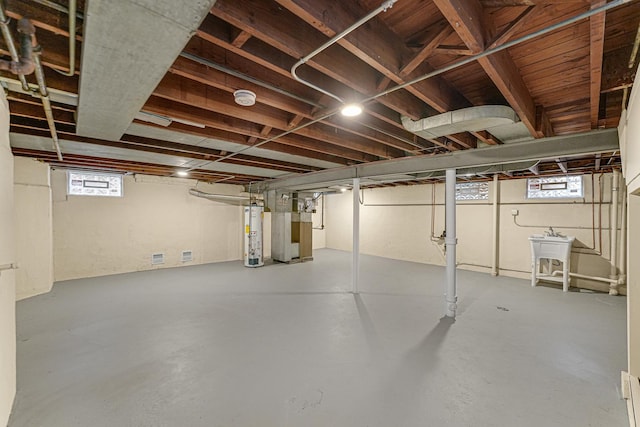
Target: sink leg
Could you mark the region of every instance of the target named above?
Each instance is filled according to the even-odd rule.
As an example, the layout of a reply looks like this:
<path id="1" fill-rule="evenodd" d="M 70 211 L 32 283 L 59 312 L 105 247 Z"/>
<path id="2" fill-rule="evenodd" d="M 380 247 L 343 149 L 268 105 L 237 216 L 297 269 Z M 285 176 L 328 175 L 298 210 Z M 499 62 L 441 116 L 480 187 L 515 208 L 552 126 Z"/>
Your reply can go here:
<path id="1" fill-rule="evenodd" d="M 532 258 L 532 263 L 531 268 L 532 266 L 531 282 L 531 286 L 534 287 L 536 286 L 537 280 L 537 269 L 538 271 L 537 264 L 537 260 L 534 258 Z"/>
<path id="2" fill-rule="evenodd" d="M 564 261 L 563 266 L 563 292 L 568 292 L 569 288 L 569 263 Z"/>

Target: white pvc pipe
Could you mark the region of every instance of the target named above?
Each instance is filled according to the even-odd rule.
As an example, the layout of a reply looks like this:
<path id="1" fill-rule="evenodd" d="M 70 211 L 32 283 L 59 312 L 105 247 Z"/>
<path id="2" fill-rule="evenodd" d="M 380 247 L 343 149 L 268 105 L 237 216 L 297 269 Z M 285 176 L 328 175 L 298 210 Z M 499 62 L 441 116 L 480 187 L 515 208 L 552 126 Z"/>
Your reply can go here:
<path id="1" fill-rule="evenodd" d="M 626 278 L 626 264 L 627 260 L 626 256 L 627 252 L 627 191 L 626 186 L 622 182 L 621 189 L 622 196 L 621 221 L 621 227 L 619 257 L 619 267 L 620 277 L 624 279 Z"/>
<path id="2" fill-rule="evenodd" d="M 617 241 L 618 225 L 619 187 L 620 175 L 620 171 L 616 169 L 613 170 L 612 193 L 611 192 L 612 202 L 610 216 L 610 253 L 611 259 L 610 274 L 609 278 L 616 281 L 616 282 L 611 284 L 609 292 L 610 295 L 618 295 L 617 283 L 617 276 L 618 276 L 617 269 L 617 257 L 618 245 Z"/>
<path id="3" fill-rule="evenodd" d="M 493 244 L 492 251 L 492 275 L 497 276 L 499 272 L 498 262 L 499 263 L 498 257 L 499 239 L 499 205 L 500 189 L 499 178 L 498 174 L 494 174 L 493 181 L 493 221 L 492 244 Z"/>
<path id="4" fill-rule="evenodd" d="M 582 274 L 568 272 L 569 276 L 572 277 L 586 279 L 595 281 L 599 281 L 608 283 L 611 285 L 617 285 L 624 284 L 622 278 L 614 279 L 607 278 L 595 276 L 591 276 Z M 554 277 L 564 273 L 560 270 L 555 271 L 550 275 Z"/>
<path id="5" fill-rule="evenodd" d="M 446 256 L 446 278 L 445 313 L 447 317 L 455 318 L 457 306 L 456 283 L 456 246 L 457 242 L 456 233 L 456 202 L 455 198 L 456 188 L 456 169 L 446 169 L 445 199 L 445 226 L 446 234 L 445 238 Z"/>
<path id="6" fill-rule="evenodd" d="M 352 191 L 353 195 L 353 230 L 352 253 L 352 291 L 355 295 L 359 293 L 358 287 L 359 271 L 359 229 L 360 203 L 359 199 L 360 187 L 360 178 L 354 178 Z"/>

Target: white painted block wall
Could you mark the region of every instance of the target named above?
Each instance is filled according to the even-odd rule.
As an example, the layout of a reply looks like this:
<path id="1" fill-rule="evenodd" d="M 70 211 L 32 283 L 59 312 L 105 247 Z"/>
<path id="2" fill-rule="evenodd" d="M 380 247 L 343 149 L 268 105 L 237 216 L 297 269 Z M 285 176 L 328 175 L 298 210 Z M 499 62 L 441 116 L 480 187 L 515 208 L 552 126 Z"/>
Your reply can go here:
<path id="1" fill-rule="evenodd" d="M 500 181 L 499 263 L 501 275 L 530 278 L 530 248 L 528 238 L 531 234 L 542 233 L 550 226 L 564 234 L 576 236 L 576 245 L 592 249 L 575 249 L 572 255 L 572 271 L 583 274 L 607 277 L 609 273 L 609 225 L 611 194 L 611 174 L 594 176 L 595 200 L 599 201 L 599 180 L 602 180 L 602 251 L 600 251 L 600 233 L 596 231 L 595 248 L 592 231 L 591 174 L 584 177 L 584 198 L 538 201 L 526 199 L 526 180 L 520 179 Z M 434 233 L 437 237 L 444 231 L 444 184 L 366 189 L 363 194 L 364 203 L 361 207 L 361 252 L 377 256 L 440 265 L 444 265 L 443 249 L 430 241 L 432 215 L 434 223 Z M 490 272 L 492 257 L 492 221 L 493 183 L 489 182 L 490 199 L 486 201 L 470 201 L 458 202 L 457 211 L 458 243 L 458 261 L 460 268 Z M 351 192 L 327 196 L 326 247 L 351 251 L 351 221 L 352 199 Z M 600 282 L 572 279 L 572 284 L 597 290 L 608 291 L 608 285 Z M 599 207 L 596 203 L 595 212 L 596 227 L 599 221 Z M 515 224 L 511 213 L 515 208 L 519 211 Z M 432 207 L 432 195 L 435 190 L 435 208 Z"/>
<path id="2" fill-rule="evenodd" d="M 189 194 L 188 190 L 196 184 L 194 180 L 145 176 L 126 176 L 124 182 L 124 198 L 76 196 L 66 196 L 66 171 L 57 170 L 52 172 L 53 204 L 54 276 L 56 281 L 162 268 L 182 266 L 181 256 L 182 250 L 191 250 L 193 254 L 193 264 L 198 264 L 242 259 L 242 207 L 196 197 Z M 243 187 L 222 184 L 212 185 L 198 184 L 198 189 L 210 193 L 238 195 Z M 161 265 L 151 265 L 152 253 L 165 253 L 165 263 Z"/>
<path id="3" fill-rule="evenodd" d="M 0 425 L 3 426 L 7 424 L 16 391 L 16 335 L 15 312 L 15 270 L 2 270 L 0 274 Z M 16 257 L 14 243 L 13 161 L 13 157 L 9 143 L 9 111 L 4 91 L 0 90 L 0 265 L 15 263 Z"/>
<path id="4" fill-rule="evenodd" d="M 16 259 L 20 267 L 16 272 L 16 299 L 19 300 L 50 291 L 53 284 L 53 245 L 52 212 L 50 177 L 50 169 L 48 164 L 24 157 L 14 157 L 14 166 L 15 225 L 16 241 Z"/>

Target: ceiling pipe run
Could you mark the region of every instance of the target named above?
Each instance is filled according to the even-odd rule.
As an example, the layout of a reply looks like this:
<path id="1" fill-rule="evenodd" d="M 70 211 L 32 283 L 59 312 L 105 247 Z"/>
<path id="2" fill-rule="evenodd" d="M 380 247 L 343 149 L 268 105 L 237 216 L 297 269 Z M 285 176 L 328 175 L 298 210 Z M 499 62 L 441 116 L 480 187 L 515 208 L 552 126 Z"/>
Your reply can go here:
<path id="1" fill-rule="evenodd" d="M 427 79 L 439 75 L 480 59 L 537 37 L 541 36 L 597 14 L 602 13 L 631 1 L 633 0 L 615 0 L 600 7 L 592 9 L 583 13 L 525 36 L 512 40 L 494 48 L 485 51 L 426 74 L 404 83 L 388 89 L 375 95 L 365 99 L 359 103 L 363 105 L 401 89 L 408 87 Z M 266 139 L 260 142 L 199 166 L 200 167 L 210 163 L 220 162 L 245 152 L 281 138 L 302 129 L 327 119 L 333 116 L 339 112 L 341 108 L 335 108 L 316 118 L 272 137 Z"/>
<path id="2" fill-rule="evenodd" d="M 61 71 L 54 68 L 54 70 L 61 74 L 69 77 L 75 74 L 76 46 L 76 29 L 77 7 L 77 0 L 69 0 L 68 16 L 69 24 L 69 68 L 68 72 Z"/>
<path id="3" fill-rule="evenodd" d="M 343 104 L 346 104 L 344 100 L 338 96 L 326 90 L 319 87 L 308 81 L 303 79 L 297 75 L 296 70 L 302 65 L 329 47 L 333 45 L 346 36 L 379 14 L 388 10 L 398 0 L 388 0 L 384 2 L 377 8 L 332 38 L 312 52 L 302 58 L 291 67 L 291 74 L 295 80 L 332 98 Z"/>
<path id="4" fill-rule="evenodd" d="M 25 75 L 30 74 L 35 71 L 35 74 L 38 85 L 39 96 L 42 102 L 50 132 L 59 161 L 63 160 L 52 111 L 41 62 L 40 57 L 42 49 L 39 44 L 34 47 L 35 37 L 35 28 L 31 22 L 27 19 L 21 19 L 18 23 L 18 31 L 20 35 L 20 56 L 19 56 L 8 26 L 8 20 L 2 4 L 0 4 L 0 26 L 7 46 L 12 58 L 9 68 L 3 68 L 2 63 L 8 61 L 0 61 L 0 69 L 7 69 L 18 75 L 22 86 L 22 90 L 33 93 L 26 79 Z"/>
<path id="5" fill-rule="evenodd" d="M 587 18 L 620 6 L 634 0 L 614 0 L 602 6 L 577 15 L 573 17 L 513 40 L 504 43 L 504 44 L 488 49 L 483 52 L 473 55 L 444 67 L 423 75 L 399 85 L 390 88 L 376 95 L 361 101 L 364 104 L 397 91 L 413 85 L 425 80 L 455 69 L 511 47 L 549 33 Z"/>
<path id="6" fill-rule="evenodd" d="M 54 118 L 51 106 L 49 95 L 46 84 L 40 57 L 42 51 L 39 45 L 34 49 L 35 53 L 34 57 L 35 67 L 35 73 L 40 96 L 45 113 L 46 118 L 57 155 L 59 161 L 63 161 L 63 157 L 61 151 Z"/>
<path id="7" fill-rule="evenodd" d="M 32 42 L 32 38 L 35 33 L 35 28 L 31 22 L 27 19 L 23 18 L 18 21 L 17 29 L 19 34 L 20 53 L 17 60 L 12 57 L 12 61 L 0 60 L 0 70 L 4 70 L 9 71 L 16 75 L 23 76 L 33 73 L 35 66 L 32 57 L 33 49 Z M 5 40 L 7 45 L 12 44 L 15 51 L 15 46 L 12 39 L 7 40 L 7 34 L 10 38 L 11 34 L 8 30 L 5 35 Z M 3 29 L 7 27 L 6 21 L 2 22 Z"/>
<path id="8" fill-rule="evenodd" d="M 14 74 L 17 74 L 21 83 L 23 90 L 29 91 L 29 86 L 26 79 L 25 74 L 30 74 L 34 69 L 32 58 L 32 37 L 35 32 L 35 28 L 29 28 L 24 24 L 22 25 L 21 38 L 21 55 L 27 54 L 29 58 L 21 58 L 18 53 L 9 26 L 9 18 L 5 15 L 4 7 L 0 3 L 0 28 L 12 60 L 7 69 L 11 69 L 12 64 L 24 64 L 30 62 L 32 67 L 28 73 L 28 68 L 24 65 L 16 66 Z M 24 46 L 27 41 L 24 36 L 28 34 L 28 47 Z"/>

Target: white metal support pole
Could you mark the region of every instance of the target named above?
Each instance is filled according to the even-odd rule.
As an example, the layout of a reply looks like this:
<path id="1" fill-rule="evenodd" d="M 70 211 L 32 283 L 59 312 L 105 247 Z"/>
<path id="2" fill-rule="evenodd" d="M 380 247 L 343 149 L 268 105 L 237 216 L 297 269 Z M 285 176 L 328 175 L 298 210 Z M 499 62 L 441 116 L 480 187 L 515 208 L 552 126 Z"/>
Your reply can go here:
<path id="1" fill-rule="evenodd" d="M 493 182 L 493 212 L 492 253 L 492 275 L 496 277 L 499 273 L 498 259 L 499 237 L 499 206 L 500 190 L 499 175 L 494 173 Z"/>
<path id="2" fill-rule="evenodd" d="M 446 234 L 445 238 L 446 252 L 446 274 L 447 288 L 445 297 L 446 309 L 445 313 L 447 317 L 455 318 L 457 306 L 456 281 L 456 246 L 457 242 L 456 233 L 456 202 L 455 198 L 456 188 L 456 169 L 446 169 L 445 199 L 445 226 Z"/>
<path id="3" fill-rule="evenodd" d="M 619 204 L 620 171 L 616 169 L 613 170 L 612 193 L 611 192 L 612 202 L 610 216 L 610 253 L 611 261 L 610 274 L 609 279 L 617 279 L 618 277 L 617 269 L 618 269 L 617 257 L 618 243 L 617 243 Z M 610 284 L 609 295 L 618 295 L 617 284 Z"/>
<path id="4" fill-rule="evenodd" d="M 359 233 L 360 229 L 359 225 L 360 221 L 360 178 L 354 178 L 352 191 L 353 193 L 353 223 L 352 260 L 352 291 L 355 295 L 359 293 L 358 287 L 359 271 Z"/>

